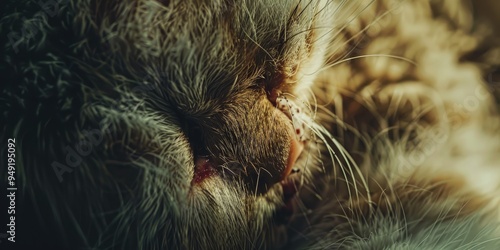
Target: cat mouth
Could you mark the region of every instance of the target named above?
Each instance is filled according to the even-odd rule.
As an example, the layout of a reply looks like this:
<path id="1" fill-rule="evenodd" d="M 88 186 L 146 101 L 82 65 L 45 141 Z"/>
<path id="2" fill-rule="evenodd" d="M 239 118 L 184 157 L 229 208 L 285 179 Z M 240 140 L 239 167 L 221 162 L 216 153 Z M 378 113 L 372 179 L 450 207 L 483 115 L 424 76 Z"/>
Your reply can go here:
<path id="1" fill-rule="evenodd" d="M 279 111 L 283 113 L 290 119 L 292 123 L 293 131 L 291 134 L 290 149 L 288 157 L 285 168 L 282 174 L 282 180 L 289 176 L 292 172 L 296 172 L 299 170 L 295 166 L 295 164 L 304 149 L 304 146 L 307 138 L 306 133 L 306 121 L 307 117 L 303 113 L 299 107 L 292 101 L 283 96 L 278 96 L 275 101 L 276 107 Z"/>
<path id="2" fill-rule="evenodd" d="M 297 160 L 302 152 L 304 148 L 304 143 L 299 141 L 295 138 L 291 140 L 291 142 L 289 156 L 288 155 L 287 163 L 286 167 L 282 175 L 282 180 L 283 180 L 287 177 L 293 172 L 297 172 L 299 170 L 296 168 L 294 168 Z"/>
<path id="3" fill-rule="evenodd" d="M 301 183 L 301 170 L 297 164 L 296 164 L 306 145 L 307 139 L 308 139 L 306 131 L 307 117 L 293 101 L 279 95 L 276 99 L 276 105 L 277 109 L 286 115 L 291 120 L 293 131 L 291 132 L 290 149 L 285 169 L 282 174 L 280 182 L 276 184 L 277 188 L 281 188 L 282 204 L 277 207 L 274 218 L 277 224 L 287 224 L 294 213 L 294 197 L 296 197 Z"/>
<path id="4" fill-rule="evenodd" d="M 275 214 L 275 221 L 279 224 L 285 224 L 289 221 L 292 216 L 294 212 L 293 198 L 295 197 L 298 191 L 300 184 L 298 176 L 301 169 L 296 166 L 296 161 L 297 161 L 305 146 L 303 142 L 292 138 L 289 156 L 287 161 L 287 165 L 283 173 L 282 178 L 278 185 L 281 186 L 282 192 L 282 198 L 283 204 L 276 209 Z"/>

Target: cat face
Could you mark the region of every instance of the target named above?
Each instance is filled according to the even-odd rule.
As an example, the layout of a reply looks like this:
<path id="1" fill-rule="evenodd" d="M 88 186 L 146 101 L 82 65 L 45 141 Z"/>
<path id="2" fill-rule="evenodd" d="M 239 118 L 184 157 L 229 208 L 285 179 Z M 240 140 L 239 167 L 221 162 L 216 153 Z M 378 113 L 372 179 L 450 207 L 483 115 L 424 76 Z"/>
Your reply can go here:
<path id="1" fill-rule="evenodd" d="M 261 240 L 268 241 L 275 231 L 275 218 L 293 194 L 296 183 L 280 184 L 292 167 L 306 142 L 297 136 L 306 130 L 291 116 L 298 116 L 295 103 L 302 105 L 307 95 L 295 92 L 299 85 L 304 88 L 321 63 L 322 57 L 316 55 L 322 47 L 313 31 L 319 23 L 314 17 L 320 7 L 312 3 L 307 6 L 286 1 L 279 3 L 253 3 L 218 6 L 214 3 L 200 3 L 201 7 L 189 2 L 170 3 L 157 7 L 157 17 L 171 16 L 169 24 L 147 32 L 166 34 L 151 43 L 159 45 L 158 55 L 151 55 L 137 38 L 127 42 L 137 58 L 146 57 L 144 63 L 139 63 L 146 72 L 154 72 L 151 91 L 142 94 L 146 101 L 144 107 L 153 112 L 161 127 L 141 128 L 137 130 L 154 130 L 159 142 L 151 150 L 160 150 L 156 155 L 161 160 L 153 166 L 160 171 L 153 178 L 166 180 L 157 182 L 157 190 L 170 199 L 159 202 L 167 204 L 168 215 L 163 211 L 166 228 L 160 231 L 169 246 L 185 246 L 196 248 L 211 246 L 255 247 Z M 156 201 L 158 193 L 147 198 Z M 278 100 L 290 99 L 279 106 Z"/>
<path id="2" fill-rule="evenodd" d="M 48 115 L 38 117 L 38 126 L 56 121 L 51 131 L 45 130 L 51 153 L 39 156 L 45 165 L 53 167 L 56 174 L 43 172 L 39 168 L 26 166 L 25 182 L 36 188 L 46 188 L 52 207 L 65 209 L 53 209 L 49 214 L 61 223 L 53 226 L 69 246 L 74 243 L 93 246 L 192 248 L 253 248 L 270 241 L 277 241 L 280 211 L 289 211 L 291 200 L 303 179 L 315 169 L 314 160 L 299 156 L 311 151 L 307 101 L 309 85 L 322 64 L 330 29 L 321 28 L 333 17 L 328 11 L 334 4 L 309 1 L 257 1 L 239 2 L 217 1 L 75 1 L 61 8 L 56 24 L 44 24 L 43 30 L 50 39 L 59 37 L 60 44 L 51 49 L 53 64 L 71 68 L 64 77 L 65 84 L 41 81 L 36 88 L 56 89 L 47 98 L 63 102 L 41 102 L 42 108 L 56 114 L 64 113 L 67 118 L 60 120 Z M 75 143 L 84 142 L 88 131 L 94 131 L 95 140 L 89 153 L 80 156 L 74 171 L 63 164 L 72 152 L 66 150 Z M 27 147 L 24 152 L 40 153 L 45 143 Z M 58 27 L 65 37 L 50 30 L 51 25 Z M 37 181 L 28 180 L 30 175 L 45 176 Z M 298 165 L 302 168 L 301 173 L 290 174 Z M 76 226 L 67 225 L 76 216 Z M 34 203 L 41 206 L 43 197 Z"/>

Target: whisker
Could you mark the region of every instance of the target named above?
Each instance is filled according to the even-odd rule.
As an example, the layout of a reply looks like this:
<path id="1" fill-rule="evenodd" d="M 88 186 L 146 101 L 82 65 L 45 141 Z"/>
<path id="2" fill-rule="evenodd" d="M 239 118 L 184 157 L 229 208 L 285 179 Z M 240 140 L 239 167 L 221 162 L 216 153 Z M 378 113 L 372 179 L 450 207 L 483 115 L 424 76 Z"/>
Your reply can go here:
<path id="1" fill-rule="evenodd" d="M 256 185 L 254 191 L 254 197 L 256 198 L 258 195 L 258 189 L 260 181 L 260 170 L 261 169 L 257 170 L 257 178 Z"/>
<path id="2" fill-rule="evenodd" d="M 393 55 L 387 54 L 366 54 L 368 55 L 363 55 L 351 57 L 344 59 L 328 65 L 324 67 L 317 71 L 319 72 L 328 68 L 330 68 L 339 65 L 339 64 L 353 60 L 365 58 L 374 57 L 384 57 L 398 59 L 412 64 L 413 65 L 418 66 L 418 64 L 414 61 L 410 59 L 400 56 Z"/>

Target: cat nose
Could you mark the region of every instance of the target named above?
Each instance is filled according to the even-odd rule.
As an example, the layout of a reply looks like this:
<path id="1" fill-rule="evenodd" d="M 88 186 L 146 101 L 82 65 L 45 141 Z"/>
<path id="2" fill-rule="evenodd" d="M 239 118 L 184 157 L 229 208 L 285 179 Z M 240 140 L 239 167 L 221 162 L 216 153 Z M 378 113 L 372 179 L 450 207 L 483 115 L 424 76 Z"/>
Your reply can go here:
<path id="1" fill-rule="evenodd" d="M 287 164 L 283 173 L 282 172 L 281 180 L 285 179 L 291 173 L 293 168 L 294 168 L 296 162 L 302 152 L 304 148 L 304 144 L 300 141 L 295 138 L 294 137 L 291 141 L 290 145 L 290 149 L 287 161 Z"/>

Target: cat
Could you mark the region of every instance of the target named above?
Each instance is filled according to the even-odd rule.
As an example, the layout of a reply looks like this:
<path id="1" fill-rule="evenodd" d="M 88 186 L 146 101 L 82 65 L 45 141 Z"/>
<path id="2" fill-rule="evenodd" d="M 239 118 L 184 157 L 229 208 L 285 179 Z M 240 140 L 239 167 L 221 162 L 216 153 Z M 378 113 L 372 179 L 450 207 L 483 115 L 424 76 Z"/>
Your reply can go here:
<path id="1" fill-rule="evenodd" d="M 496 66 L 500 65 L 500 42 L 494 1 L 465 1 L 333 0 L 329 1 L 131 0 L 126 1 L 56 0 L 52 1 L 7 1 L 0 24 L 2 36 L 2 118 L 2 159 L 7 159 L 7 139 L 15 141 L 15 169 L 1 168 L 2 186 L 10 185 L 5 176 L 16 176 L 15 242 L 2 242 L 6 247 L 60 249 L 500 249 L 499 209 L 500 161 L 500 128 Z"/>

